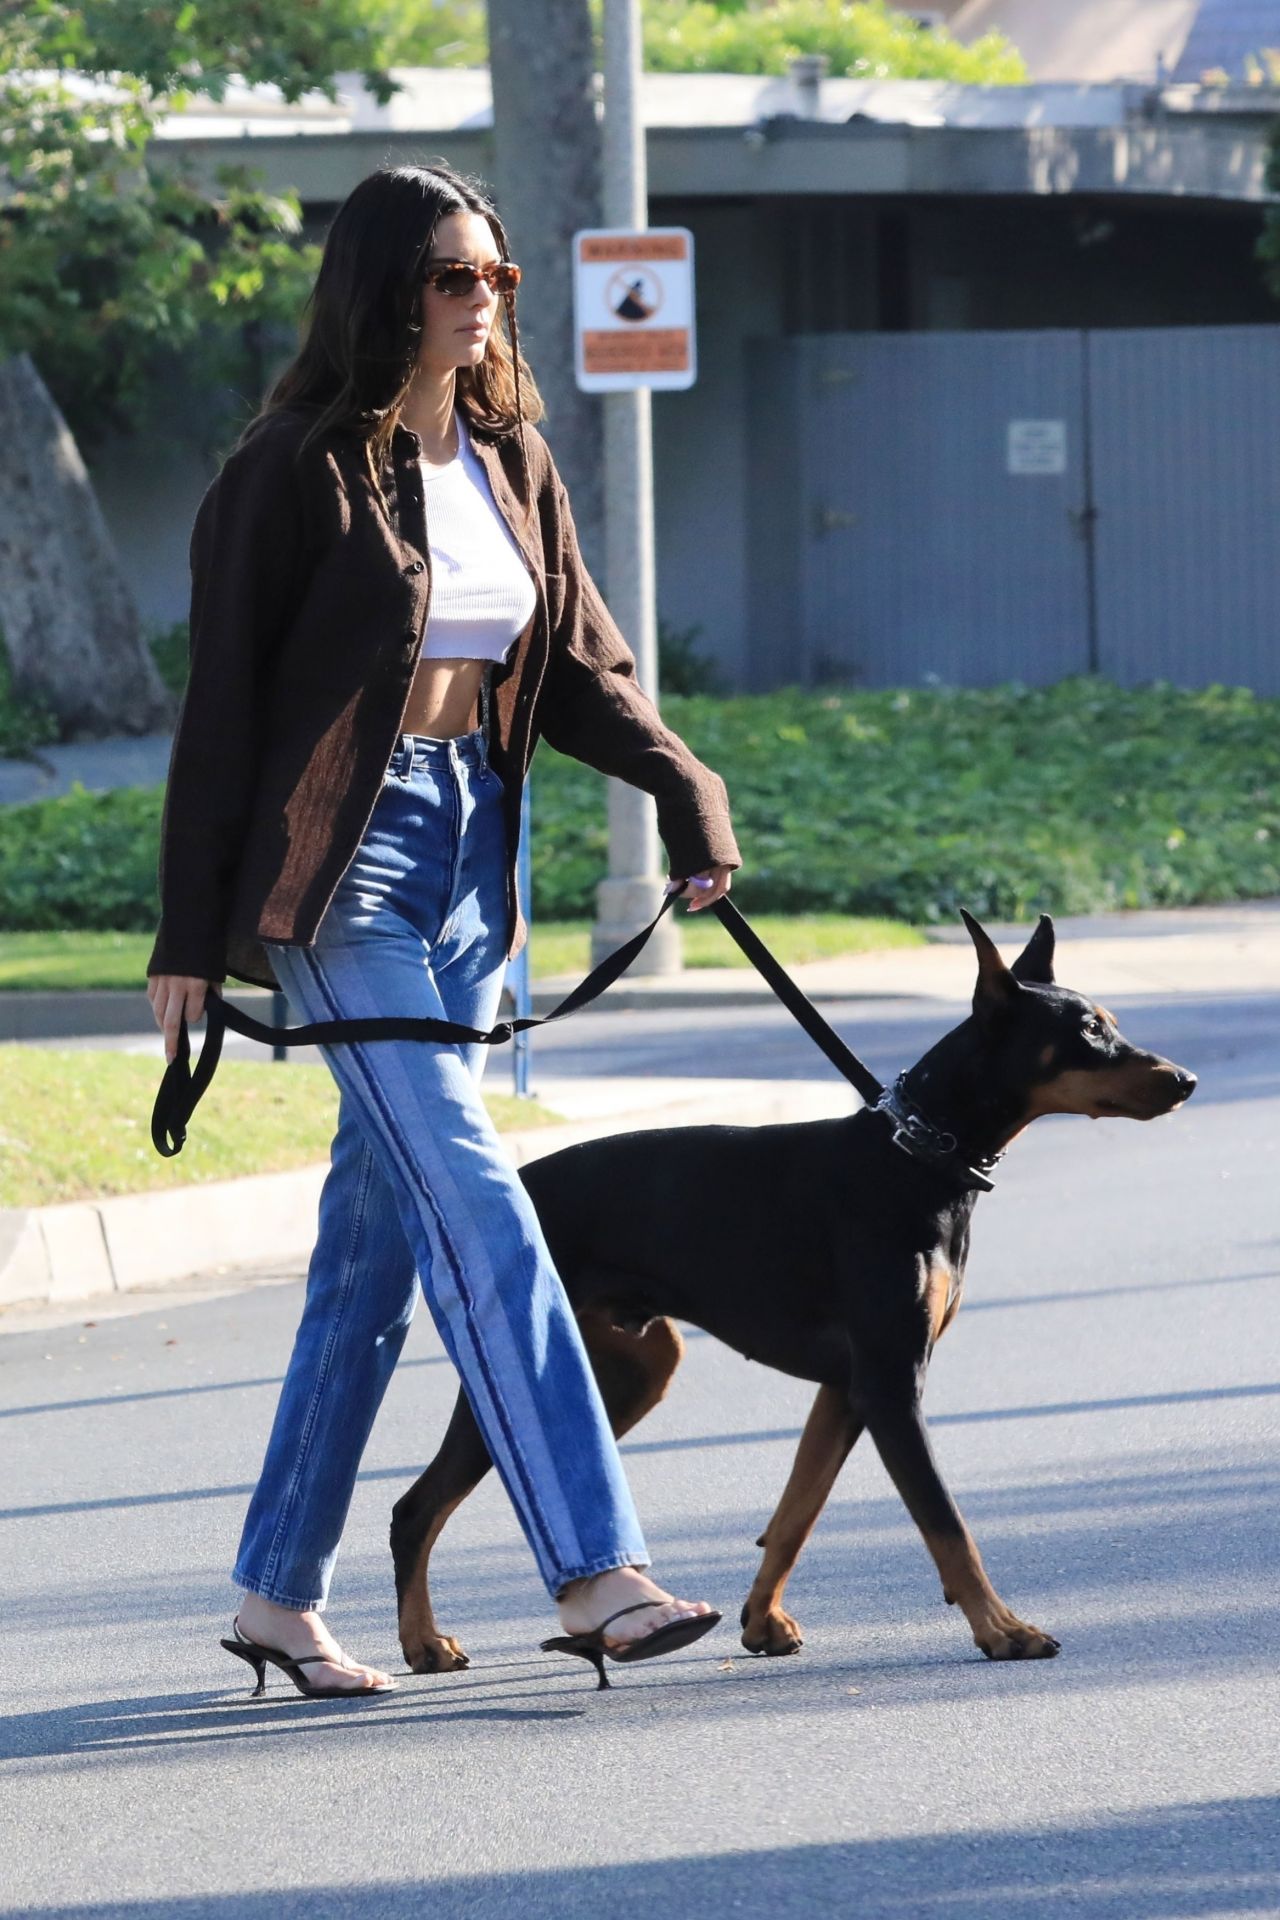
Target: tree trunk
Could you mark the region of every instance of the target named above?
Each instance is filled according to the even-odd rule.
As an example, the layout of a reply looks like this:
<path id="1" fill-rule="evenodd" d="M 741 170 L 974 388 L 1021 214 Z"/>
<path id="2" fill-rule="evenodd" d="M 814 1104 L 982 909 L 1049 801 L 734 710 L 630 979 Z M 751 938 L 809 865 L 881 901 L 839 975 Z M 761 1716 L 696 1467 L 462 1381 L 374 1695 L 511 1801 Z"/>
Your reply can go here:
<path id="1" fill-rule="evenodd" d="M 522 338 L 548 409 L 545 431 L 571 497 L 584 555 L 593 574 L 603 574 L 602 421 L 598 398 L 578 391 L 574 377 L 572 236 L 578 229 L 600 224 L 600 132 L 594 105 L 594 46 L 588 0 L 487 0 L 494 109 L 497 200 L 516 258 L 525 270 L 518 301 Z"/>
<path id="2" fill-rule="evenodd" d="M 174 706 L 146 646 L 137 612 L 75 441 L 29 356 L 22 354 L 0 363 L 0 633 L 18 693 L 42 697 L 59 718 L 64 737 L 144 733 L 171 721 Z"/>

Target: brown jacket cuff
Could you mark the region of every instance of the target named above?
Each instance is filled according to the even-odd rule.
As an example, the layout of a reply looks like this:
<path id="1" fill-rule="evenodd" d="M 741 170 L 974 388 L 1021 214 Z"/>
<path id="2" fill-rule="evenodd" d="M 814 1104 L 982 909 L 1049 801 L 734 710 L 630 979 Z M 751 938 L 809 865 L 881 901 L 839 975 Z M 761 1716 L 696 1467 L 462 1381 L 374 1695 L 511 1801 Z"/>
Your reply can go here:
<path id="1" fill-rule="evenodd" d="M 741 856 L 731 826 L 726 796 L 723 810 L 714 810 L 704 805 L 691 808 L 658 799 L 658 830 L 668 856 L 671 877 L 686 878 L 716 866 L 741 867 Z"/>
<path id="2" fill-rule="evenodd" d="M 147 977 L 165 974 L 200 978 L 212 983 L 223 983 L 226 978 L 225 944 L 195 935 L 171 935 L 163 921 L 157 934 L 146 968 Z"/>

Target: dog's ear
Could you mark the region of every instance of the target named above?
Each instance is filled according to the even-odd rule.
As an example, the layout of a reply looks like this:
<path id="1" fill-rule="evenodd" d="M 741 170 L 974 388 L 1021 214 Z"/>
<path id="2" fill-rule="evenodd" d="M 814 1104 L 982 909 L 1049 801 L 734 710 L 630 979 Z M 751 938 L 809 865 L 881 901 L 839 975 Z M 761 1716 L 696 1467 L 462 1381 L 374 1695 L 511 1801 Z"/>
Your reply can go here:
<path id="1" fill-rule="evenodd" d="M 965 909 L 961 908 L 961 915 L 973 942 L 977 955 L 979 972 L 973 1000 L 973 1013 L 981 1019 L 988 1019 L 1010 1009 L 1021 991 L 1018 981 L 1002 959 L 994 943 L 979 922 Z"/>
<path id="2" fill-rule="evenodd" d="M 1016 979 L 1024 984 L 1055 985 L 1054 967 L 1055 931 L 1051 916 L 1041 915 L 1035 930 L 1021 953 L 1012 965 L 1011 972 Z"/>

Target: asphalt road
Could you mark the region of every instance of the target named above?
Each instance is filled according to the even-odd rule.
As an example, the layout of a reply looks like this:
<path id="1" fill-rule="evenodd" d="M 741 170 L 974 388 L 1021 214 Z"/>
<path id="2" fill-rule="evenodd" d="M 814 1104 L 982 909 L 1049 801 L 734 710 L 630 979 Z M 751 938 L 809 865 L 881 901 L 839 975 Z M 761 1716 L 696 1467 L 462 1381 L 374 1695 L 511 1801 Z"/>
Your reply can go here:
<path id="1" fill-rule="evenodd" d="M 1043 1121 L 1018 1143 L 978 1211 L 965 1308 L 935 1358 L 928 1399 L 937 1452 L 1006 1600 L 1063 1641 L 1056 1662 L 994 1667 L 977 1655 L 867 1442 L 854 1453 L 789 1592 L 808 1642 L 795 1659 L 751 1660 L 729 1626 L 687 1654 L 615 1675 L 615 1692 L 593 1695 L 589 1674 L 534 1651 L 551 1619 L 500 1493 L 487 1485 L 453 1521 L 436 1559 L 438 1600 L 476 1662 L 459 1676 L 407 1679 L 385 1704 L 307 1704 L 279 1685 L 258 1705 L 217 1645 L 233 1600 L 224 1578 L 297 1316 L 295 1285 L 0 1340 L 0 1410 L 9 1505 L 0 1514 L 4 1636 L 0 1912 L 108 1916 L 583 1916 L 644 1909 L 660 1920 L 827 1914 L 940 1920 L 1166 1920 L 1280 1913 L 1277 1642 L 1280 1208 L 1273 1174 L 1280 1140 L 1280 1003 L 1246 998 L 1115 1004 L 1126 1030 L 1199 1070 L 1203 1085 L 1185 1112 L 1155 1125 Z M 757 1559 L 751 1544 L 783 1483 L 809 1391 L 696 1337 L 672 1395 L 627 1446 L 628 1463 L 661 1574 L 735 1613 Z M 433 1448 L 452 1398 L 449 1372 L 421 1315 L 367 1456 L 334 1593 L 333 1622 L 355 1651 L 390 1662 L 395 1648 L 385 1531 L 388 1504 Z M 822 1070 L 782 1017 L 591 1015 L 539 1043 L 544 1070 L 803 1077 Z M 900 1003 L 833 1010 L 881 1072 L 905 1062 L 943 1028 L 945 1009 Z"/>

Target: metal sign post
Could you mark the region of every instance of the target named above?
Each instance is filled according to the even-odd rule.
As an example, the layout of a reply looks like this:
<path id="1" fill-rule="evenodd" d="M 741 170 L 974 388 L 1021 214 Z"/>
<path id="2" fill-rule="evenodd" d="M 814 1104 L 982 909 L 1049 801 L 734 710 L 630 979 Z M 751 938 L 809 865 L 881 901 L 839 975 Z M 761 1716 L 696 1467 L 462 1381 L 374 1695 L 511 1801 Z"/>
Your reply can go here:
<path id="1" fill-rule="evenodd" d="M 605 392 L 605 537 L 607 595 L 611 612 L 635 654 L 640 685 L 655 700 L 658 694 L 652 487 L 652 438 L 649 384 L 655 374 L 615 368 L 603 368 L 624 375 Z M 638 0 L 605 0 L 603 27 L 605 102 L 603 137 L 605 219 L 609 227 L 640 239 L 647 222 L 646 154 L 638 103 L 640 67 L 640 16 Z M 592 958 L 600 959 L 653 918 L 661 902 L 664 868 L 652 798 L 615 780 L 609 783 L 609 875 L 599 888 Z M 669 263 L 652 258 L 582 259 L 583 271 L 630 269 L 635 282 L 628 314 L 626 285 L 619 284 L 618 299 L 601 320 L 598 308 L 588 312 L 589 329 L 579 304 L 579 382 L 595 350 L 581 336 L 618 330 L 639 335 L 659 327 L 662 313 L 649 304 Z M 668 914 L 636 964 L 637 973 L 670 973 L 680 969 L 679 932 Z M 597 233 L 576 236 L 575 253 L 589 243 L 607 237 Z M 692 295 L 687 310 L 691 333 Z"/>

